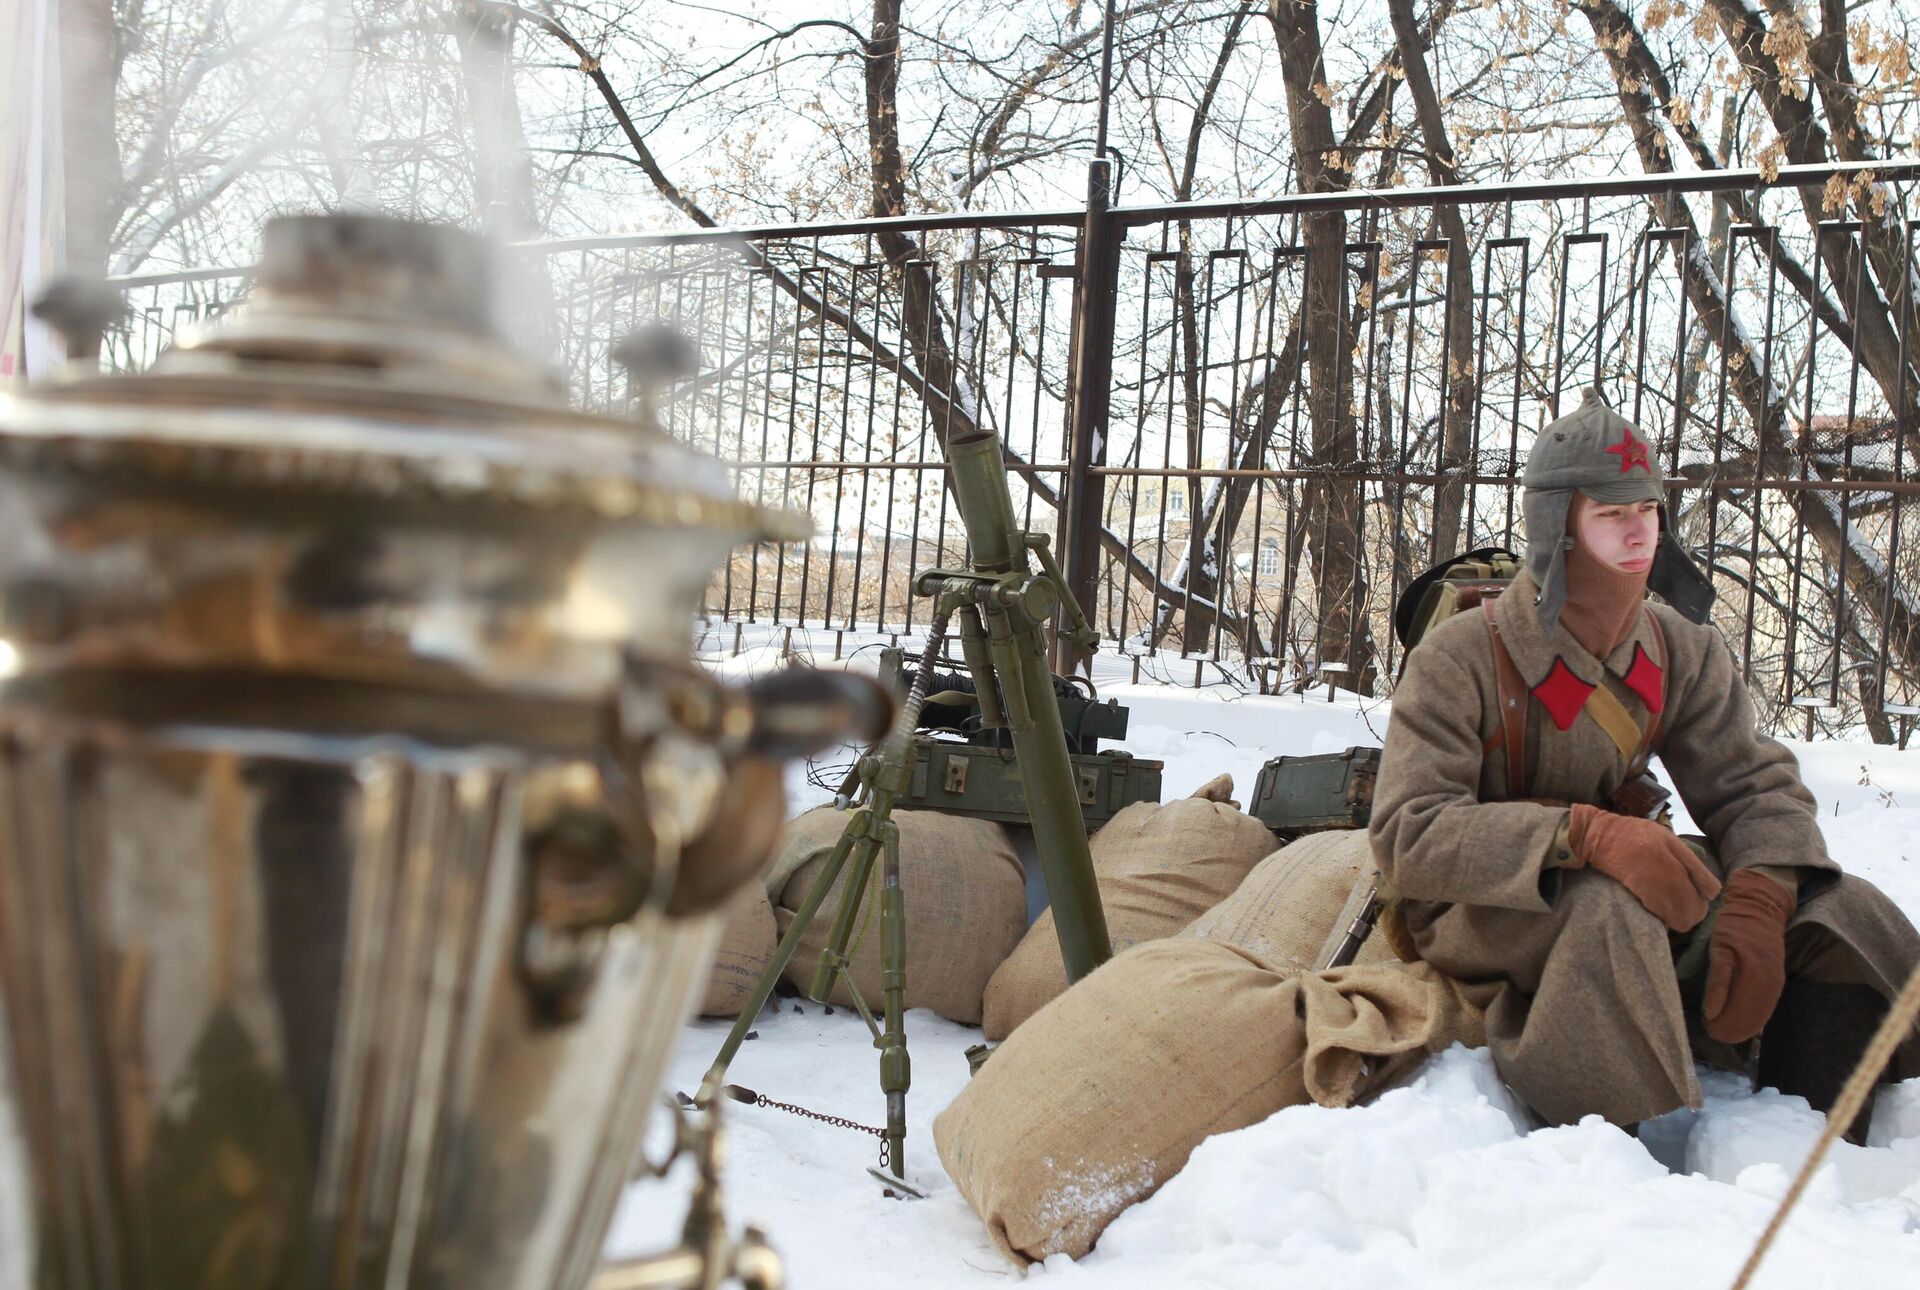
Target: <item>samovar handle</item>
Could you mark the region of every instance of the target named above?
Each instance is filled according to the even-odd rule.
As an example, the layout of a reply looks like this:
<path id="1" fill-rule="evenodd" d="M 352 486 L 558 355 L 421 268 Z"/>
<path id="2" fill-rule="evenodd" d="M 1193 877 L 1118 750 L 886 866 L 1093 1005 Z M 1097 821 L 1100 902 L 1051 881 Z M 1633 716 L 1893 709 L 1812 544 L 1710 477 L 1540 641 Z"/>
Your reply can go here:
<path id="1" fill-rule="evenodd" d="M 738 687 L 727 686 L 696 667 L 632 664 L 628 671 L 643 692 L 668 696 L 660 725 L 715 751 L 723 779 L 705 824 L 690 837 L 664 850 L 652 834 L 639 765 L 649 755 L 645 739 L 635 743 L 610 730 L 606 755 L 598 766 L 578 761 L 534 778 L 524 809 L 524 849 L 530 885 L 520 973 L 543 1022 L 565 1022 L 577 1014 L 598 967 L 605 934 L 653 899 L 674 920 L 712 912 L 762 871 L 786 819 L 785 763 L 851 739 L 869 741 L 890 724 L 894 700 L 878 683 L 853 674 L 804 668 L 785 669 Z"/>
<path id="2" fill-rule="evenodd" d="M 848 742 L 867 744 L 883 736 L 891 724 L 896 700 L 883 686 L 860 674 L 793 666 L 757 678 L 740 687 L 723 687 L 710 717 L 715 727 L 703 733 L 724 750 L 729 778 L 718 799 L 727 805 L 714 813 L 705 830 L 689 840 L 667 911 L 674 916 L 716 907 L 763 867 L 786 820 L 785 764 Z"/>

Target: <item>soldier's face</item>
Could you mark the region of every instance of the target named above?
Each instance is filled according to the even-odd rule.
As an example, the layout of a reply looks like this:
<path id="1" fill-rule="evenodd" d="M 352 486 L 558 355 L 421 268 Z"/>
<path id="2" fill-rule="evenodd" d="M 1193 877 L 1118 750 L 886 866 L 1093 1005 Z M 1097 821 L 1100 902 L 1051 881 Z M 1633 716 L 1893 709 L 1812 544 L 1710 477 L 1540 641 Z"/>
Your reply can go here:
<path id="1" fill-rule="evenodd" d="M 1574 538 L 1597 560 L 1618 572 L 1638 575 L 1650 570 L 1658 539 L 1658 502 L 1651 500 L 1626 504 L 1599 503 L 1584 498 L 1575 519 Z"/>

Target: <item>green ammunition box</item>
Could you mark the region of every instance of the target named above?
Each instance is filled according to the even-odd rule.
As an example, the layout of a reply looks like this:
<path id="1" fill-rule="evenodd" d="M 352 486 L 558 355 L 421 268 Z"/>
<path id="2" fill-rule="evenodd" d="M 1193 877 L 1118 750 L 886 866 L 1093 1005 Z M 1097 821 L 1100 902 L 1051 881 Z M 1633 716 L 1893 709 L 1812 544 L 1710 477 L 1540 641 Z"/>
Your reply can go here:
<path id="1" fill-rule="evenodd" d="M 1030 823 L 1025 792 L 1015 755 L 1009 750 L 917 736 L 913 741 L 913 766 L 907 791 L 897 802 L 902 809 L 927 809 L 1018 824 Z M 1126 752 L 1111 751 L 1071 756 L 1070 760 L 1085 825 L 1092 830 L 1135 801 L 1160 801 L 1163 762 L 1135 758 Z"/>
<path id="2" fill-rule="evenodd" d="M 1287 837 L 1328 830 L 1363 828 L 1368 822 L 1381 753 L 1379 748 L 1354 747 L 1335 754 L 1274 758 L 1261 766 L 1248 811 L 1277 834 Z"/>

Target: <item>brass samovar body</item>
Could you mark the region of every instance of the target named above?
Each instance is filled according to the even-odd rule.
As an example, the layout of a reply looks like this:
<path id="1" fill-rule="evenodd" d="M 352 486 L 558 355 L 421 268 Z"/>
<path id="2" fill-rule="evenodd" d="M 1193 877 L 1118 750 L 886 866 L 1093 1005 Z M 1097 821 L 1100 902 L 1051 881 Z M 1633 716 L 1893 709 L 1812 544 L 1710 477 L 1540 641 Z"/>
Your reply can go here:
<path id="1" fill-rule="evenodd" d="M 723 467 L 650 429 L 570 411 L 551 382 L 494 338 L 484 245 L 456 231 L 364 217 L 303 217 L 270 224 L 252 302 L 136 376 L 68 375 L 0 400 L 0 991 L 18 1151 L 0 1150 L 0 1194 L 25 1198 L 26 1248 L 0 1252 L 0 1283 L 44 1290 L 254 1290 L 325 1287 L 571 1290 L 592 1278 L 616 1200 L 633 1172 L 673 1040 L 703 986 L 721 902 L 759 863 L 739 816 L 781 811 L 738 800 L 757 725 L 753 705 L 691 667 L 690 624 L 709 576 L 738 542 L 804 535 L 804 522 L 736 500 Z"/>

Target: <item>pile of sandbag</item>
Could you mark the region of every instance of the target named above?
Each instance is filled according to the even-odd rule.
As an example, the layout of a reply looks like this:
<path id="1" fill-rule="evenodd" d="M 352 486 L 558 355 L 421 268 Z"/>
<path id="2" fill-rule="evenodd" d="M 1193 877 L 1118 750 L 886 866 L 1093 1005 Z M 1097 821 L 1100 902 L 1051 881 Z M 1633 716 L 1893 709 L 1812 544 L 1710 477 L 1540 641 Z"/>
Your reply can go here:
<path id="1" fill-rule="evenodd" d="M 1370 879 L 1376 872 L 1365 830 L 1312 833 L 1262 859 L 1230 895 L 1187 925 L 1177 935 L 1235 945 L 1281 970 L 1313 970 L 1328 962 L 1364 902 Z M 1396 957 L 1387 937 L 1377 931 L 1363 943 L 1353 963 L 1392 962 Z"/>
<path id="2" fill-rule="evenodd" d="M 905 1005 L 927 1009 L 956 1022 L 978 1024 L 986 981 L 1019 941 L 1026 926 L 1025 873 L 1002 827 L 994 822 L 927 811 L 896 810 L 891 817 L 898 828 L 902 897 L 906 915 Z M 784 828 L 765 883 L 766 917 L 742 912 L 741 921 L 755 920 L 750 934 L 744 927 L 737 947 L 732 915 L 714 971 L 708 999 L 752 962 L 748 936 L 764 936 L 765 951 L 730 1005 L 734 1014 L 744 1005 L 752 983 L 770 962 L 776 938 L 785 934 L 852 816 L 825 806 L 797 817 Z M 865 1002 L 877 1012 L 883 1003 L 879 892 L 881 860 L 877 855 L 849 945 L 851 975 Z M 852 867 L 850 863 L 834 882 L 782 976 L 797 991 L 809 990 Z M 838 981 L 828 1001 L 849 1006 L 852 994 Z"/>
<path id="3" fill-rule="evenodd" d="M 1224 774 L 1188 798 L 1166 803 L 1134 803 L 1117 814 L 1090 839 L 1091 858 L 1114 953 L 1134 945 L 1174 935 L 1238 888 L 1260 859 L 1275 849 L 1273 833 L 1230 801 L 1233 780 Z M 987 985 L 982 1026 L 988 1040 L 1001 1040 L 1068 987 L 1052 909 L 1038 918 Z"/>
<path id="4" fill-rule="evenodd" d="M 1309 969 L 1325 963 L 1359 909 L 1374 870 L 1365 830 L 1325 832 L 1308 836 L 1261 858 L 1234 887 L 1229 882 L 1253 849 L 1271 846 L 1271 835 L 1247 829 L 1224 797 L 1232 782 L 1223 776 L 1193 797 L 1161 807 L 1140 803 L 1122 832 L 1094 835 L 1093 850 L 1116 950 L 1169 935 L 1233 944 L 1281 969 Z M 988 1039 L 999 1039 L 1066 986 L 1050 913 L 1023 938 L 1020 863 L 997 824 L 928 812 L 901 811 L 903 884 L 908 907 L 908 1006 L 926 1006 L 958 1022 L 984 1022 Z M 788 822 L 765 884 L 754 884 L 731 903 L 700 1015 L 737 1016 L 850 816 L 823 807 Z M 784 977 L 797 990 L 808 988 L 845 880 L 835 886 Z M 877 933 L 871 924 L 855 958 L 856 981 L 872 1007 L 879 1002 Z M 1227 894 L 1182 927 L 1173 926 L 1169 910 L 1201 899 L 1221 885 Z M 1355 963 L 1388 962 L 1396 957 L 1384 932 L 1378 930 L 1362 946 Z M 1196 821 L 1214 841 L 1196 846 L 1191 836 L 1167 851 L 1167 835 Z"/>
<path id="5" fill-rule="evenodd" d="M 1288 1106 L 1312 1101 L 1329 1107 L 1352 1105 L 1399 1078 L 1428 1053 L 1458 1042 L 1482 1045 L 1487 988 L 1464 988 L 1422 964 L 1376 963 L 1317 973 L 1283 969 L 1235 945 L 1183 936 L 1151 942 L 1124 952 L 1048 1004 L 1007 1039 L 934 1123 L 935 1146 L 947 1171 L 1005 1253 L 1022 1260 L 1084 1255 L 1118 1214 L 1163 1185 L 1206 1137 L 1251 1125 Z"/>

